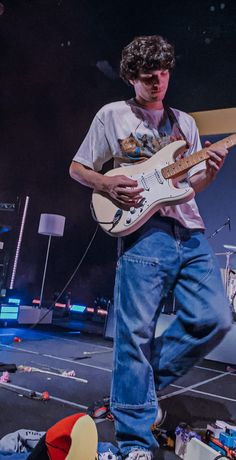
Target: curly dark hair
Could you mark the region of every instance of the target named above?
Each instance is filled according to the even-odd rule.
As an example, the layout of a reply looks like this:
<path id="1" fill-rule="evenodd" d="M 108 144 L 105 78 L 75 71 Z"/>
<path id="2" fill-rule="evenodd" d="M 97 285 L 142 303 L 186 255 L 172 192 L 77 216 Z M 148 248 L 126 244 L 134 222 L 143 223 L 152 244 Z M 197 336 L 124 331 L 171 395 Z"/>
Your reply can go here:
<path id="1" fill-rule="evenodd" d="M 144 71 L 165 69 L 172 70 L 175 64 L 174 49 L 172 45 L 165 40 L 162 36 L 156 35 L 149 36 L 143 36 L 135 37 L 133 41 L 124 48 L 122 52 L 122 56 L 120 64 L 120 77 L 127 82 L 137 79 L 140 70 Z"/>

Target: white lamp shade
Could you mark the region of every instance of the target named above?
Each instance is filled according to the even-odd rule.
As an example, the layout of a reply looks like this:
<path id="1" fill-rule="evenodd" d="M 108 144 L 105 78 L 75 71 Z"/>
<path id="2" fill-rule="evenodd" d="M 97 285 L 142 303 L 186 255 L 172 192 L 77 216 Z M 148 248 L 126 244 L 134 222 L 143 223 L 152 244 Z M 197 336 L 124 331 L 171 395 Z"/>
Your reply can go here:
<path id="1" fill-rule="evenodd" d="M 62 237 L 64 233 L 65 219 L 65 217 L 60 215 L 54 214 L 40 214 L 40 219 L 38 231 L 39 234 L 51 236 Z"/>

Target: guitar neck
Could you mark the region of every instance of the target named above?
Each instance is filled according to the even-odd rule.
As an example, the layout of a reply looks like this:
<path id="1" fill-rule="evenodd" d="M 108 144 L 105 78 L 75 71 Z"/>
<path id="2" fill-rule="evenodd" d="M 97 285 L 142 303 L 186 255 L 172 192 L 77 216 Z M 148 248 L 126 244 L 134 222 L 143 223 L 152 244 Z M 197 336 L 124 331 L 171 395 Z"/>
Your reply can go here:
<path id="1" fill-rule="evenodd" d="M 182 175 L 187 172 L 190 168 L 209 158 L 209 154 L 207 152 L 208 148 L 203 148 L 203 149 L 190 155 L 190 156 L 183 158 L 161 169 L 162 174 L 165 179 L 177 178 L 177 177 Z M 233 134 L 211 145 L 211 147 L 223 147 L 229 149 L 236 144 L 236 134 Z"/>

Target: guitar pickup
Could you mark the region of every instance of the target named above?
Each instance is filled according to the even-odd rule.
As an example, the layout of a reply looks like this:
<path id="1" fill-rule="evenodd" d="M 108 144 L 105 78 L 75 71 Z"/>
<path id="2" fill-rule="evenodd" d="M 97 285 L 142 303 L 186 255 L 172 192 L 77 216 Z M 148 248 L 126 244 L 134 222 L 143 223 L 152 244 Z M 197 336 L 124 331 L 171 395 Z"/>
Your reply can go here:
<path id="1" fill-rule="evenodd" d="M 149 191 L 150 189 L 148 186 L 144 177 L 141 177 L 141 183 L 142 187 L 145 191 Z"/>
<path id="2" fill-rule="evenodd" d="M 156 168 L 154 173 L 157 180 L 160 184 L 163 184 L 164 182 L 162 176 L 158 170 L 157 172 Z"/>

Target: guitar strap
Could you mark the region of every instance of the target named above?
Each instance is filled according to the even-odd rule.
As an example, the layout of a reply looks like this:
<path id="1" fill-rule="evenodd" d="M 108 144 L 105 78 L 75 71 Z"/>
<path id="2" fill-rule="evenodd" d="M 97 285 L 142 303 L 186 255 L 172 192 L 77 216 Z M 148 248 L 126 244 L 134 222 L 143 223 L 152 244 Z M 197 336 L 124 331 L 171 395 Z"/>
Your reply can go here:
<path id="1" fill-rule="evenodd" d="M 164 109 L 167 114 L 168 117 L 170 121 L 172 126 L 175 124 L 177 125 L 179 131 L 183 138 L 186 142 L 187 145 L 189 145 L 189 142 L 179 123 L 179 122 L 173 110 L 168 106 L 164 106 Z"/>

